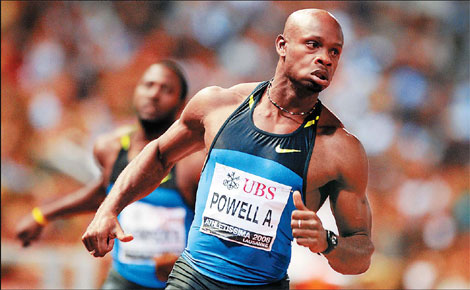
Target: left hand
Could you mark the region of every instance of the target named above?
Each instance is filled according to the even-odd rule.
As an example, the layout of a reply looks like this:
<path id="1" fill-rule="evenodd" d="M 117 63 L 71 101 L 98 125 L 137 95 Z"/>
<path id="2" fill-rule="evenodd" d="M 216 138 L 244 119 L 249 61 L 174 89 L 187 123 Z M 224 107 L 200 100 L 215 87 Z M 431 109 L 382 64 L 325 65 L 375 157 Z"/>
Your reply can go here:
<path id="1" fill-rule="evenodd" d="M 42 231 L 43 231 L 44 226 L 37 223 L 34 219 L 31 214 L 30 214 L 21 219 L 16 229 L 16 236 L 22 243 L 23 247 L 28 247 L 31 243 L 32 242 L 38 240 Z"/>
<path id="2" fill-rule="evenodd" d="M 311 252 L 317 253 L 325 251 L 327 249 L 328 245 L 326 238 L 326 232 L 322 225 L 322 223 L 316 213 L 308 209 L 303 202 L 299 191 L 295 191 L 293 194 L 293 200 L 294 204 L 297 209 L 292 212 L 291 224 L 293 236 L 296 240 L 297 244 L 309 248 Z"/>

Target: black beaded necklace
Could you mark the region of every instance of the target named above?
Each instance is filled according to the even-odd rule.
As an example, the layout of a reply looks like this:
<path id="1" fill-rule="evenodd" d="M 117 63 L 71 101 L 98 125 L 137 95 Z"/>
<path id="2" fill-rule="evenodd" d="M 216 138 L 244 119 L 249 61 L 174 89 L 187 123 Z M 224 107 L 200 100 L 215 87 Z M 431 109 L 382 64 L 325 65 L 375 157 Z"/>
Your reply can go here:
<path id="1" fill-rule="evenodd" d="M 270 96 L 270 87 L 271 89 L 273 79 L 271 79 L 268 86 L 267 90 L 267 94 L 268 98 L 272 104 L 282 111 L 288 113 L 292 115 L 299 115 L 303 116 L 304 115 L 308 115 L 312 113 L 315 109 L 316 105 L 318 102 L 318 100 L 315 104 L 312 108 L 312 109 L 306 112 L 298 112 L 300 113 L 294 112 L 288 111 L 288 110 L 279 105 L 274 101 L 272 99 Z"/>

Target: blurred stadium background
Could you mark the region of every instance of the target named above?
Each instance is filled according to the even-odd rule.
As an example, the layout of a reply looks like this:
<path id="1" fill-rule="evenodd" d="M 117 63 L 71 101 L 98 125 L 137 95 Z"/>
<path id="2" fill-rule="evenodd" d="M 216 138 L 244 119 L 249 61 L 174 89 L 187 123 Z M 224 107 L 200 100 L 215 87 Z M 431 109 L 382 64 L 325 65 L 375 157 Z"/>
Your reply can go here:
<path id="1" fill-rule="evenodd" d="M 362 142 L 370 159 L 370 176 L 368 194 L 373 212 L 373 238 L 376 248 L 370 269 L 360 276 L 343 276 L 332 271 L 323 258 L 316 255 L 305 255 L 305 249 L 294 247 L 293 262 L 289 271 L 293 289 L 437 289 L 470 288 L 470 173 L 469 2 L 388 2 L 243 2 L 145 2 L 13 2 L 1 1 L 1 289 L 26 288 L 96 288 L 100 286 L 109 265 L 109 256 L 102 259 L 91 258 L 79 240 L 93 215 L 86 215 L 53 222 L 43 233 L 41 241 L 24 250 L 14 238 L 14 231 L 20 217 L 29 213 L 32 208 L 68 193 L 96 177 L 98 172 L 91 153 L 96 136 L 132 120 L 131 98 L 135 84 L 146 66 L 161 58 L 173 58 L 180 62 L 188 76 L 191 96 L 204 86 L 215 85 L 226 87 L 245 81 L 262 81 L 272 77 L 277 60 L 273 43 L 288 14 L 297 9 L 314 7 L 327 9 L 339 19 L 345 33 L 345 48 L 334 82 L 320 97 Z M 335 228 L 334 221 L 328 208 L 324 206 L 320 213 L 326 227 Z"/>

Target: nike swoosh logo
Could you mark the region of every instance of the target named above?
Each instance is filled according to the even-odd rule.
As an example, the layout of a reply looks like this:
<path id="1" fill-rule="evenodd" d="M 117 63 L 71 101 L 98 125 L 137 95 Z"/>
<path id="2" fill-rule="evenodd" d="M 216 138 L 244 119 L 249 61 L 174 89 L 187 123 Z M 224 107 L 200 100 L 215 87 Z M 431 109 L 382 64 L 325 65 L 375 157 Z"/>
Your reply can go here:
<path id="1" fill-rule="evenodd" d="M 290 153 L 301 152 L 301 150 L 293 149 L 285 149 L 280 147 L 280 145 L 278 145 L 275 147 L 275 151 L 278 153 Z"/>

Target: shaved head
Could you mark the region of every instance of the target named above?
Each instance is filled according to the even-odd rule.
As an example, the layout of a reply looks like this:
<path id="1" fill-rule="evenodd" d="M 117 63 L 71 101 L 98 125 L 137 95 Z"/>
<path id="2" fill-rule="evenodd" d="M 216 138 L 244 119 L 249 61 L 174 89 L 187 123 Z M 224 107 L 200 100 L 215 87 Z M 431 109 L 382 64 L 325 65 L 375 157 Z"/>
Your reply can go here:
<path id="1" fill-rule="evenodd" d="M 304 9 L 296 11 L 289 15 L 285 23 L 283 34 L 278 35 L 276 39 L 276 49 L 280 57 L 276 70 L 277 75 L 287 79 L 291 87 L 295 87 L 317 93 L 329 86 L 338 65 L 344 42 L 342 29 L 339 23 L 335 17 L 327 11 L 320 9 Z"/>
<path id="2" fill-rule="evenodd" d="M 306 24 L 313 20 L 324 23 L 329 22 L 337 27 L 338 30 L 341 34 L 341 39 L 343 39 L 343 34 L 341 26 L 337 20 L 332 14 L 325 10 L 312 8 L 310 9 L 304 9 L 295 11 L 289 15 L 285 23 L 283 34 L 286 37 L 295 37 L 303 28 L 307 26 Z"/>

